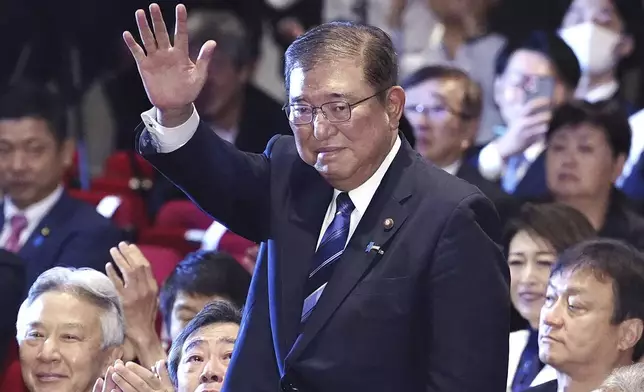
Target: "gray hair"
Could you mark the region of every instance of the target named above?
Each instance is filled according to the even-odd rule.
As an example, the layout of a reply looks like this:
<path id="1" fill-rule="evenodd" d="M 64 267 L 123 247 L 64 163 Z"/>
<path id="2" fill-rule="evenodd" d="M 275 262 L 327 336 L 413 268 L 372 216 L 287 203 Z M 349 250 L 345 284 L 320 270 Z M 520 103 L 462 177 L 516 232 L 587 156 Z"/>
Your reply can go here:
<path id="1" fill-rule="evenodd" d="M 364 78 L 375 90 L 379 91 L 396 85 L 398 76 L 398 61 L 391 38 L 382 30 L 376 27 L 350 22 L 331 22 L 317 26 L 296 39 L 288 48 L 285 54 L 285 85 L 288 94 L 291 72 L 296 68 L 301 68 L 305 72 L 321 64 L 327 63 L 331 60 L 342 59 L 357 60 L 361 62 L 363 66 Z"/>
<path id="2" fill-rule="evenodd" d="M 644 391 L 644 363 L 635 363 L 635 364 L 618 368 L 614 370 L 610 376 L 606 379 L 598 391 L 609 392 L 639 392 Z"/>
<path id="3" fill-rule="evenodd" d="M 18 313 L 16 326 L 17 334 L 17 339 L 20 343 L 25 337 L 25 313 L 27 309 L 37 298 L 46 293 L 53 292 L 70 293 L 89 302 L 101 309 L 100 317 L 103 341 L 101 349 L 118 346 L 123 344 L 125 337 L 125 325 L 122 305 L 116 288 L 107 276 L 95 270 L 88 268 L 77 268 L 54 267 L 41 274 L 30 288 L 27 298 L 22 304 Z"/>
<path id="4" fill-rule="evenodd" d="M 200 10 L 190 12 L 187 22 L 187 27 L 190 37 L 190 46 L 191 50 L 199 50 L 202 45 L 209 40 L 215 40 L 217 43 L 217 52 L 223 53 L 232 60 L 235 65 L 239 67 L 251 64 L 258 56 L 256 45 L 252 40 L 251 35 L 247 27 L 241 19 L 235 13 L 230 11 Z"/>

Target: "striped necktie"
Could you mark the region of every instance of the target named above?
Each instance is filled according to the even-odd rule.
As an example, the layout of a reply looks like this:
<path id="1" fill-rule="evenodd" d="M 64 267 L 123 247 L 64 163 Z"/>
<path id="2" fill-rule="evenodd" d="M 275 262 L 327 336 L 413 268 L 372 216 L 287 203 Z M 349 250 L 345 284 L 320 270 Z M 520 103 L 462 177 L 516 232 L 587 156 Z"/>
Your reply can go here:
<path id="1" fill-rule="evenodd" d="M 522 392 L 529 388 L 531 384 L 541 370 L 543 366 L 539 358 L 538 335 L 538 331 L 531 331 L 529 337 L 527 344 L 521 356 L 511 389 L 514 392 Z"/>
<path id="2" fill-rule="evenodd" d="M 520 153 L 509 158 L 507 166 L 506 171 L 502 179 L 502 186 L 505 191 L 509 194 L 513 194 L 522 178 L 521 179 L 519 175 L 522 168 L 528 161 L 524 154 Z"/>
<path id="3" fill-rule="evenodd" d="M 324 233 L 317 250 L 313 257 L 311 268 L 305 288 L 305 299 L 301 318 L 302 324 L 307 320 L 318 301 L 326 285 L 332 274 L 334 268 L 344 251 L 347 241 L 349 233 L 351 214 L 355 207 L 347 193 L 343 192 L 338 195 L 336 199 L 336 213 L 331 223 Z"/>

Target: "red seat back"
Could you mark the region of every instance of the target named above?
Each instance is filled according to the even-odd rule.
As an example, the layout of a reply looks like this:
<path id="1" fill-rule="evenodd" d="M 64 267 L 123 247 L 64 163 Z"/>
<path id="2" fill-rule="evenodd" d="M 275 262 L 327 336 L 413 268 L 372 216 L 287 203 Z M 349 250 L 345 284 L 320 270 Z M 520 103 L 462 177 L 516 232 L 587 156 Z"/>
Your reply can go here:
<path id="1" fill-rule="evenodd" d="M 182 255 L 175 249 L 157 245 L 143 244 L 139 244 L 137 245 L 143 254 L 149 261 L 152 269 L 152 272 L 159 287 L 163 285 L 164 282 L 174 269 L 178 263 L 182 260 Z"/>
<path id="2" fill-rule="evenodd" d="M 182 228 L 152 227 L 140 232 L 137 243 L 141 244 L 154 245 L 171 248 L 175 250 L 182 256 L 199 249 L 200 247 L 200 243 L 187 240 L 186 237 L 186 230 Z"/>
<path id="3" fill-rule="evenodd" d="M 154 178 L 154 167 L 142 157 L 134 152 L 130 151 L 117 151 L 108 157 L 105 163 L 104 177 L 113 178 L 123 178 L 128 179 L 139 176 L 150 179 Z"/>
<path id="4" fill-rule="evenodd" d="M 174 249 L 161 246 L 144 244 L 137 244 L 140 250 L 150 263 L 153 275 L 160 289 L 163 284 L 172 272 L 176 266 L 181 261 L 182 256 Z M 162 331 L 163 321 L 160 313 L 158 313 L 155 324 L 156 330 L 159 335 Z"/>
<path id="5" fill-rule="evenodd" d="M 222 252 L 226 252 L 232 256 L 238 261 L 242 263 L 244 257 L 247 249 L 256 245 L 255 243 L 228 230 L 223 234 L 220 240 L 217 249 Z"/>
<path id="6" fill-rule="evenodd" d="M 28 392 L 23 380 L 21 370 L 20 361 L 16 359 L 10 363 L 5 372 L 4 376 L 0 382 L 0 391 L 15 392 Z"/>
<path id="7" fill-rule="evenodd" d="M 141 198 L 131 194 L 117 194 L 96 190 L 87 191 L 70 189 L 68 191 L 71 197 L 75 198 L 97 207 L 97 211 L 107 218 L 112 220 L 118 227 L 128 230 L 136 228 L 140 229 L 147 226 L 148 222 L 147 216 L 145 212 L 143 200 Z M 101 202 L 108 202 L 108 197 L 113 198 L 118 198 L 118 207 L 111 213 L 112 208 L 108 208 L 108 212 L 102 210 L 102 208 L 98 208 Z"/>
<path id="8" fill-rule="evenodd" d="M 2 364 L 0 376 L 0 391 L 4 392 L 5 391 L 18 392 L 27 391 L 22 378 L 21 369 L 19 358 L 19 348 L 15 339 L 10 344 L 3 363 Z"/>
<path id="9" fill-rule="evenodd" d="M 161 207 L 155 221 L 155 227 L 163 227 L 206 230 L 212 223 L 215 220 L 205 213 L 190 200 L 174 200 L 166 203 Z"/>

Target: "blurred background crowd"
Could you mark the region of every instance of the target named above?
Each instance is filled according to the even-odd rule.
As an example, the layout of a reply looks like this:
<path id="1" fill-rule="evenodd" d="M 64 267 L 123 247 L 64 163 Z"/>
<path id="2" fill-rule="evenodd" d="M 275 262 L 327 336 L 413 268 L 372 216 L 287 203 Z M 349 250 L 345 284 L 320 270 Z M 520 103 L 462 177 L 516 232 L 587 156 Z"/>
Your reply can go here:
<path id="1" fill-rule="evenodd" d="M 287 46 L 308 29 L 326 21 L 353 20 L 377 26 L 390 34 L 399 55 L 400 82 L 408 95 L 400 131 L 423 158 L 478 187 L 495 203 L 505 229 L 504 247 L 511 272 L 513 306 L 508 389 L 515 392 L 555 379 L 557 372 L 581 378 L 591 370 L 599 384 L 615 369 L 639 360 L 642 355 L 642 330 L 622 325 L 632 318 L 644 319 L 644 205 L 644 3 L 635 0 L 186 0 L 191 56 L 196 57 L 203 43 L 212 38 L 218 42 L 205 87 L 195 103 L 201 117 L 219 136 L 246 152 L 261 153 L 272 135 L 291 133 L 284 110 L 283 53 Z M 239 237 L 202 212 L 172 184 L 134 151 L 135 129 L 150 106 L 134 61 L 120 37 L 123 30 L 135 31 L 134 10 L 148 7 L 147 1 L 0 1 L 0 33 L 4 38 L 0 66 L 0 189 L 3 195 L 0 238 L 0 391 L 32 390 L 62 378 L 79 391 L 105 373 L 104 364 L 117 358 L 136 360 L 149 369 L 177 341 L 182 342 L 209 324 L 222 324 L 225 341 L 219 365 L 205 371 L 221 383 L 238 329 L 259 245 Z M 576 244 L 595 237 L 615 239 L 594 250 L 594 268 L 604 276 L 580 285 L 605 299 L 610 312 L 592 319 L 570 317 L 568 327 L 581 343 L 570 342 L 570 358 L 548 364 L 535 348 L 538 323 L 566 323 L 540 311 L 553 297 L 546 294 L 553 265 L 571 247 L 567 260 L 574 265 Z M 181 345 L 169 358 L 170 378 L 192 392 L 199 382 L 180 372 Z M 159 1 L 169 26 L 173 25 L 175 1 Z M 44 331 L 65 335 L 61 347 L 47 346 Z M 632 331 L 636 339 L 621 346 L 623 331 Z M 53 374 L 47 364 L 62 362 L 60 373 Z M 104 274 L 55 267 L 91 268 Z M 105 319 L 112 311 L 117 315 L 108 329 Z M 601 291 L 607 277 L 612 290 Z M 200 313 L 195 325 L 186 327 Z"/>

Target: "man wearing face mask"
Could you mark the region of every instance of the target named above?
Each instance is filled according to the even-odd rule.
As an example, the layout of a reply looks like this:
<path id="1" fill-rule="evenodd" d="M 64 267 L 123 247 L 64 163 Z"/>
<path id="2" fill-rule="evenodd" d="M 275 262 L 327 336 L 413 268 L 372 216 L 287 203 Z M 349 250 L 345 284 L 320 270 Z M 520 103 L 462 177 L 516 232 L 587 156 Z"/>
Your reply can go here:
<path id="1" fill-rule="evenodd" d="M 635 52 L 636 38 L 640 36 L 640 31 L 644 25 L 644 15 L 642 9 L 642 2 L 630 0 L 568 0 L 569 5 L 562 21 L 559 33 L 562 38 L 574 51 L 579 61 L 582 71 L 582 76 L 576 92 L 577 98 L 592 102 L 616 98 L 620 100 L 631 115 L 636 109 L 621 98 L 618 77 L 618 66 Z"/>

